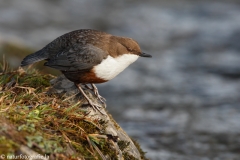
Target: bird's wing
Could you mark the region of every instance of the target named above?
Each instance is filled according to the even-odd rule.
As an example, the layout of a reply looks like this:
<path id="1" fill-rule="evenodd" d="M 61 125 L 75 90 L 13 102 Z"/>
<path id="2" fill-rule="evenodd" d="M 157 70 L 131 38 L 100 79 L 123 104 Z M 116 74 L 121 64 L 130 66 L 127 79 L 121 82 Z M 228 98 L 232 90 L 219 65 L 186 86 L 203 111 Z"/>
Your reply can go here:
<path id="1" fill-rule="evenodd" d="M 50 58 L 44 65 L 63 71 L 78 71 L 90 69 L 94 66 L 101 63 L 101 61 L 107 57 L 107 53 L 105 52 L 101 49 L 92 45 L 86 45 L 82 46 L 78 45 L 76 45 L 69 48 L 67 48 L 63 50 L 53 57 Z"/>

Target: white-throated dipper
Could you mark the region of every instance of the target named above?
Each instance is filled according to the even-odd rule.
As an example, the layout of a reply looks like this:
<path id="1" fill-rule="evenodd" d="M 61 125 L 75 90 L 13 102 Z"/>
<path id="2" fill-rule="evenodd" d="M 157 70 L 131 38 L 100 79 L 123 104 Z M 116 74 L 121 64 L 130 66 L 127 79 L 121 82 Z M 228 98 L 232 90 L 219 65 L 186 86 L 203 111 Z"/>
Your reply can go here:
<path id="1" fill-rule="evenodd" d="M 57 38 L 40 50 L 25 57 L 21 63 L 21 66 L 29 65 L 39 61 L 46 60 L 47 62 L 43 65 L 60 70 L 70 81 L 74 82 L 86 99 L 91 106 L 99 111 L 99 105 L 92 102 L 84 92 L 79 84 L 91 84 L 93 91 L 99 100 L 104 103 L 103 100 L 104 98 L 99 95 L 96 87 L 93 83 L 103 83 L 108 81 L 112 79 L 116 76 L 132 63 L 137 60 L 139 56 L 144 57 L 151 57 L 151 55 L 142 52 L 137 42 L 131 38 L 115 36 L 100 31 L 88 29 L 82 29 L 67 33 Z"/>

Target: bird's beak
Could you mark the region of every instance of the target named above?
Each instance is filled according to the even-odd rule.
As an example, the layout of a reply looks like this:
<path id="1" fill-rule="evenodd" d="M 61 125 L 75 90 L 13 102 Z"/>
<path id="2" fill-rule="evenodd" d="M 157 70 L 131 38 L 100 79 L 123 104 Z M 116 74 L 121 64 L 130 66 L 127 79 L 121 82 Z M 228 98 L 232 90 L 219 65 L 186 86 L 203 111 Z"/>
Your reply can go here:
<path id="1" fill-rule="evenodd" d="M 139 53 L 139 56 L 144 57 L 150 57 L 148 58 L 153 57 L 151 55 L 143 52 L 142 51 L 140 55 Z"/>

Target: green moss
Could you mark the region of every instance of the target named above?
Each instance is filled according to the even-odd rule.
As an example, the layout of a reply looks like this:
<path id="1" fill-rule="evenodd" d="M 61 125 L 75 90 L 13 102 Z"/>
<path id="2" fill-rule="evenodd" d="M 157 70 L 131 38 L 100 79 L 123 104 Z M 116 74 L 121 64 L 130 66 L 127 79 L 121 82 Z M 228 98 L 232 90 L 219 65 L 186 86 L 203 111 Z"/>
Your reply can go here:
<path id="1" fill-rule="evenodd" d="M 118 141 L 118 145 L 120 149 L 120 150 L 124 151 L 130 144 L 130 142 L 124 141 Z"/>
<path id="2" fill-rule="evenodd" d="M 18 82 L 21 84 L 22 82 L 22 84 L 26 84 L 28 86 L 33 88 L 37 88 L 41 86 L 42 87 L 49 87 L 50 85 L 49 79 L 52 77 L 48 75 L 41 75 L 43 76 L 36 75 L 32 76 L 34 75 L 29 75 L 25 77 L 23 78 L 25 79 L 20 79 L 22 80 Z"/>
<path id="3" fill-rule="evenodd" d="M 39 152 L 41 152 L 45 154 L 58 153 L 60 153 L 64 151 L 64 149 L 61 145 L 61 138 L 56 139 L 56 138 L 51 140 L 44 136 L 42 133 L 39 132 L 33 135 L 26 136 L 27 141 L 27 145 L 29 148 L 33 148 L 34 145 L 38 147 Z"/>
<path id="4" fill-rule="evenodd" d="M 124 141 L 120 141 L 119 140 L 118 145 L 121 151 L 122 149 L 123 153 L 124 160 L 138 160 L 136 158 L 131 155 L 130 155 L 126 152 L 128 147 L 130 144 L 130 142 Z M 137 146 L 138 144 L 137 148 L 141 154 L 141 159 L 146 160 L 145 156 L 143 156 L 145 155 L 140 152 L 142 152 L 141 147 L 140 149 L 138 143 Z M 134 141 L 135 144 L 138 142 Z"/>
<path id="5" fill-rule="evenodd" d="M 110 143 L 106 143 L 105 141 L 104 145 L 101 145 L 97 144 L 98 147 L 102 149 L 101 150 L 104 156 L 105 155 L 109 155 L 107 156 L 111 157 L 111 159 L 118 159 L 117 156 L 116 151 L 112 149 L 112 147 Z"/>
<path id="6" fill-rule="evenodd" d="M 18 131 L 26 131 L 30 133 L 32 133 L 36 131 L 35 124 L 33 123 L 26 122 L 28 123 L 20 125 L 18 127 Z"/>
<path id="7" fill-rule="evenodd" d="M 6 84 L 6 83 L 10 82 L 11 78 L 12 77 L 6 74 L 3 75 L 1 75 L 0 78 L 0 85 Z"/>
<path id="8" fill-rule="evenodd" d="M 129 153 L 124 152 L 123 155 L 124 160 L 139 160 L 133 156 L 128 154 Z"/>
<path id="9" fill-rule="evenodd" d="M 15 142 L 8 138 L 4 136 L 0 136 L 0 155 L 10 155 L 15 153 L 15 152 L 19 147 L 19 145 L 15 143 Z"/>

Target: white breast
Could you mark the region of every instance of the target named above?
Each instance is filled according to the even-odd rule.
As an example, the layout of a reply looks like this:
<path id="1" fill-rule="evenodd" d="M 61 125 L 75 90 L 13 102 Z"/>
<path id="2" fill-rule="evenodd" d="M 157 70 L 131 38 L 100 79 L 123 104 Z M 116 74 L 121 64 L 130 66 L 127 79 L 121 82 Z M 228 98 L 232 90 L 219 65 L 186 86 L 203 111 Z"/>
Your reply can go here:
<path id="1" fill-rule="evenodd" d="M 124 55 L 114 58 L 110 56 L 109 56 L 105 59 L 98 65 L 94 67 L 94 69 L 96 76 L 105 80 L 110 80 L 116 76 L 132 63 L 137 60 L 139 56 L 138 55 L 130 54 L 124 54 Z"/>

